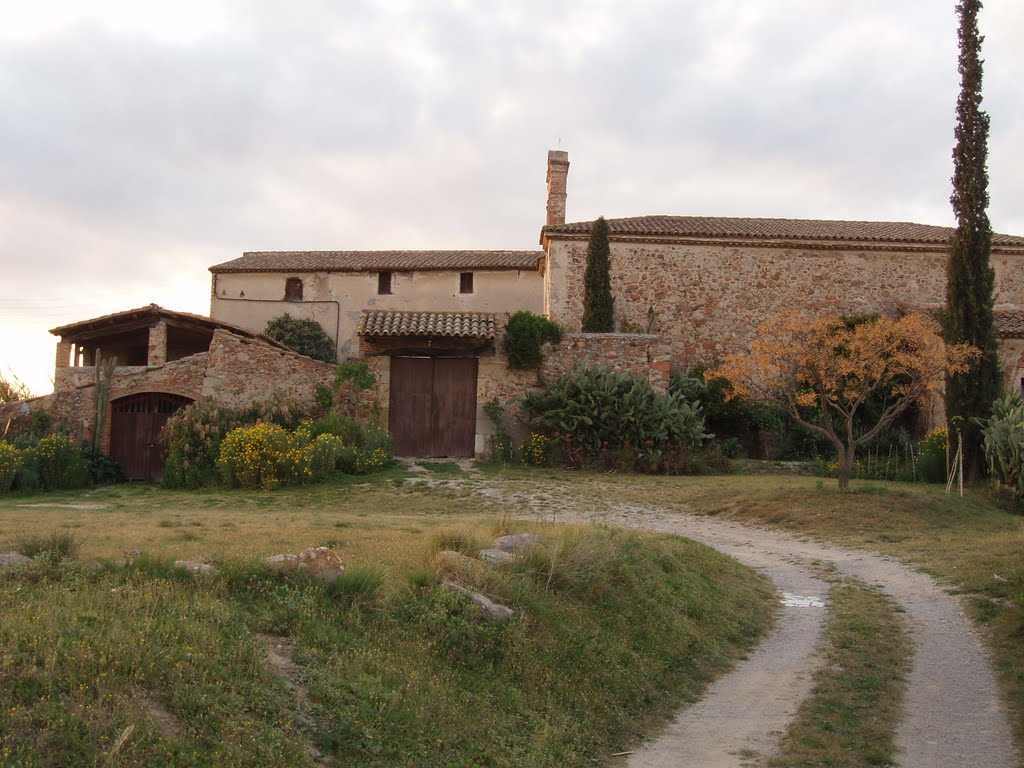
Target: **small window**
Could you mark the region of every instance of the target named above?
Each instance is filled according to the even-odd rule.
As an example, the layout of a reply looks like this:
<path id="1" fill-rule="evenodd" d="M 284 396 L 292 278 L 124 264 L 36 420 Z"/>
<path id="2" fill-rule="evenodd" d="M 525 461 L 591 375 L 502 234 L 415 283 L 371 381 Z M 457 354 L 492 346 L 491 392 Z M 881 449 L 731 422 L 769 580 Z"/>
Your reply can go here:
<path id="1" fill-rule="evenodd" d="M 392 272 L 386 271 L 378 272 L 378 294 L 383 295 L 392 294 Z"/>
<path id="2" fill-rule="evenodd" d="M 460 275 L 460 293 L 465 294 L 472 294 L 474 291 L 474 273 L 470 272 L 462 272 Z"/>
<path id="3" fill-rule="evenodd" d="M 285 293 L 285 301 L 303 301 L 303 283 L 301 279 L 297 278 L 289 278 L 286 280 Z"/>

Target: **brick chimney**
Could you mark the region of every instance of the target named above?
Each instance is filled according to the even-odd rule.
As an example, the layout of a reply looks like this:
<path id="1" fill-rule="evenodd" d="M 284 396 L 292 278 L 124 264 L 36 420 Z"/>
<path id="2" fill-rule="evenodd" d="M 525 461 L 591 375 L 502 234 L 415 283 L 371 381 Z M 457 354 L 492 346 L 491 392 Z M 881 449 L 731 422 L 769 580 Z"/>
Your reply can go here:
<path id="1" fill-rule="evenodd" d="M 565 223 L 565 214 L 567 177 L 569 168 L 568 153 L 562 150 L 549 150 L 547 164 L 547 184 L 548 188 L 546 225 L 559 225 Z"/>

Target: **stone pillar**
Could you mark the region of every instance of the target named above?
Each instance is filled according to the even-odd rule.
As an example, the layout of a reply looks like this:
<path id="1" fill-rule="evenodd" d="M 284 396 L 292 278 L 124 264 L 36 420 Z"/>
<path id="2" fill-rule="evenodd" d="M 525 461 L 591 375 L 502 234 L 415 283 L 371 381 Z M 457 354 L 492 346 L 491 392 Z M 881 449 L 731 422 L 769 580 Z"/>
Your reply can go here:
<path id="1" fill-rule="evenodd" d="M 147 363 L 150 366 L 161 366 L 165 364 L 167 360 L 167 322 L 162 320 L 150 327 L 149 332 L 148 354 Z"/>
<path id="2" fill-rule="evenodd" d="M 547 185 L 548 189 L 547 204 L 547 215 L 546 224 L 550 226 L 564 224 L 566 215 L 567 179 L 569 164 L 567 151 L 559 150 L 550 150 L 548 154 L 547 169 Z"/>
<path id="3" fill-rule="evenodd" d="M 72 366 L 70 361 L 73 344 L 62 339 L 57 342 L 55 360 L 55 369 L 66 368 Z"/>

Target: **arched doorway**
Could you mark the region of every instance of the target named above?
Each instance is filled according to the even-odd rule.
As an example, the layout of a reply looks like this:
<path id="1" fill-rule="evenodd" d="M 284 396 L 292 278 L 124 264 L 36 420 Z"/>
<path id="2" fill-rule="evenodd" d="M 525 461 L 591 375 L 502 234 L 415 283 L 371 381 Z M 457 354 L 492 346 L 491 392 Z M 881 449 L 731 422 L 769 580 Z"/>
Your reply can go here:
<path id="1" fill-rule="evenodd" d="M 129 480 L 159 481 L 162 477 L 167 453 L 159 440 L 160 431 L 173 413 L 192 402 L 190 398 L 169 393 L 147 392 L 124 397 L 111 401 L 111 430 L 110 455 L 122 468 Z"/>

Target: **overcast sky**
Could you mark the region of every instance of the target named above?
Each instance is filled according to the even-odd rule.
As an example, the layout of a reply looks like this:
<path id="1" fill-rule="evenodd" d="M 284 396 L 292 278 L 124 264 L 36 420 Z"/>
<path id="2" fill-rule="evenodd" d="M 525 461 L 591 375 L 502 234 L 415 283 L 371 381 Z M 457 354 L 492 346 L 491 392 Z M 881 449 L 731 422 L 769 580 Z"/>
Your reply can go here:
<path id="1" fill-rule="evenodd" d="M 0 46 L 0 372 L 12 370 L 40 394 L 51 390 L 55 326 L 151 303 L 200 314 L 209 312 L 209 267 L 249 249 L 536 248 L 545 209 L 545 159 L 550 147 L 569 151 L 568 220 L 659 214 L 889 220 L 953 225 L 949 199 L 957 75 L 955 0 L 565 0 L 293 0 L 183 0 L 159 4 L 125 0 L 40 0 L 4 5 Z M 983 15 L 986 108 L 990 115 L 990 215 L 995 231 L 1024 235 L 1024 2 L 988 0 Z"/>

